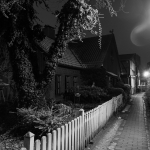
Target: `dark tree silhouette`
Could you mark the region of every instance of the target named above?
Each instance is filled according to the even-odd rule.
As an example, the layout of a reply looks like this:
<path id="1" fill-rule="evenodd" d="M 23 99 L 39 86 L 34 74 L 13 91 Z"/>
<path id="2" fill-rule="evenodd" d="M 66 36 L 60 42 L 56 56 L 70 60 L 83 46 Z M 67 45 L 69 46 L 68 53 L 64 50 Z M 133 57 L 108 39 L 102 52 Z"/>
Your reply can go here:
<path id="1" fill-rule="evenodd" d="M 18 93 L 18 107 L 28 107 L 32 105 L 37 106 L 41 106 L 45 98 L 45 89 L 50 83 L 55 72 L 56 67 L 58 62 L 61 58 L 64 53 L 67 46 L 67 43 L 75 39 L 82 39 L 83 35 L 83 29 L 93 31 L 94 33 L 93 29 L 97 23 L 99 26 L 99 35 L 101 38 L 101 27 L 98 10 L 94 9 L 83 0 L 68 0 L 64 5 L 61 10 L 54 13 L 56 15 L 59 25 L 55 40 L 50 49 L 48 53 L 45 53 L 46 60 L 46 64 L 43 73 L 42 78 L 39 73 L 34 71 L 34 68 L 37 68 L 38 63 L 33 61 L 32 57 L 37 50 L 38 43 L 42 41 L 45 36 L 42 31 L 44 27 L 41 24 L 37 23 L 38 18 L 37 13 L 34 7 L 35 3 L 38 7 L 38 5 L 44 4 L 47 9 L 49 8 L 46 0 L 0 0 L 0 21 L 1 19 L 0 28 L 0 38 L 3 42 L 9 55 L 8 56 L 12 68 L 13 74 L 13 80 L 15 81 Z M 97 5 L 102 5 L 108 8 L 111 14 L 111 15 L 116 14 L 111 5 L 111 0 L 98 0 L 102 3 Z"/>

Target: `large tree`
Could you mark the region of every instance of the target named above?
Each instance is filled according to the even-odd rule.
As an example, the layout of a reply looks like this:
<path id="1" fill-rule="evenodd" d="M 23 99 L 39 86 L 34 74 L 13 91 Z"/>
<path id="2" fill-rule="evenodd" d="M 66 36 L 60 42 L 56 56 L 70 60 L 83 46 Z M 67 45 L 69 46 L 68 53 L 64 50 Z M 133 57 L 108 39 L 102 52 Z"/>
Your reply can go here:
<path id="1" fill-rule="evenodd" d="M 9 59 L 12 67 L 13 73 L 13 80 L 15 81 L 18 93 L 19 107 L 28 107 L 32 105 L 36 105 L 43 101 L 45 97 L 45 89 L 50 83 L 55 72 L 56 67 L 58 62 L 61 58 L 64 53 L 67 46 L 67 43 L 75 39 L 82 39 L 83 35 L 83 30 L 89 30 L 93 33 L 97 33 L 93 31 L 93 29 L 97 23 L 99 26 L 99 35 L 101 38 L 101 32 L 100 15 L 97 9 L 94 9 L 89 5 L 84 0 L 69 0 L 65 3 L 60 11 L 56 11 L 54 14 L 57 18 L 59 24 L 58 29 L 56 36 L 55 41 L 50 48 L 49 52 L 45 54 L 46 56 L 46 65 L 43 72 L 42 76 L 34 69 L 38 67 L 38 63 L 32 57 L 37 50 L 38 43 L 43 40 L 45 36 L 42 31 L 44 27 L 43 25 L 39 24 L 37 20 L 39 19 L 36 14 L 35 8 L 35 4 L 38 6 L 44 4 L 47 9 L 49 9 L 49 7 L 46 0 L 0 0 L 0 21 L 1 19 L 0 28 L 0 38 L 5 44 L 7 48 L 6 50 L 9 54 Z M 96 0 L 98 8 L 105 7 L 109 9 L 111 15 L 116 14 L 111 4 L 111 0 Z"/>

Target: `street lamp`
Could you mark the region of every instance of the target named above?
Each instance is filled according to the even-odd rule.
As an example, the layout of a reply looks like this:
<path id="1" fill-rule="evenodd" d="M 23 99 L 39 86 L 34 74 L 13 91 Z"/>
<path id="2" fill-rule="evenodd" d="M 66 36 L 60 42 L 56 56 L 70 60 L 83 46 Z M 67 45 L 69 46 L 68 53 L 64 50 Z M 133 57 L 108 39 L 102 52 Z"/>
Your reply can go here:
<path id="1" fill-rule="evenodd" d="M 143 75 L 146 79 L 147 83 L 146 82 L 146 87 L 147 89 L 150 84 L 149 77 L 150 79 L 150 72 L 148 71 L 144 71 Z"/>
<path id="2" fill-rule="evenodd" d="M 147 78 L 148 77 L 150 76 L 150 72 L 149 71 L 145 71 L 143 74 L 143 76 Z"/>

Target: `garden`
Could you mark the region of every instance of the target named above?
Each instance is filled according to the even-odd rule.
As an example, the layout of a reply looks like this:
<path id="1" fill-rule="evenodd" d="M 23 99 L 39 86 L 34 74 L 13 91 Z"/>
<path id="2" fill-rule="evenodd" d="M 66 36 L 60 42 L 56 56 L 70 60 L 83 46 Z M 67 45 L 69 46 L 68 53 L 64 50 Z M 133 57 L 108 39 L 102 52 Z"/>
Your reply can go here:
<path id="1" fill-rule="evenodd" d="M 0 140 L 6 148 L 6 146 L 11 147 L 12 149 L 13 150 L 13 146 L 16 148 L 15 146 L 17 142 L 21 144 L 23 140 L 23 136 L 29 131 L 30 131 L 35 134 L 35 139 L 41 139 L 42 136 L 53 131 L 54 130 L 77 117 L 78 117 L 79 111 L 81 108 L 85 110 L 86 111 L 90 110 L 106 102 L 111 99 L 111 98 L 120 95 L 118 94 L 123 94 L 124 96 L 124 102 L 131 97 L 130 96 L 130 89 L 131 88 L 126 85 L 120 83 L 123 83 L 119 81 L 117 86 L 120 88 L 112 87 L 108 87 L 104 89 L 101 88 L 96 86 L 80 86 L 75 89 L 71 88 L 69 89 L 68 93 L 64 93 L 64 100 L 60 101 L 57 101 L 53 99 L 42 99 L 44 100 L 38 104 L 42 107 L 36 107 L 32 106 L 27 108 L 20 107 L 22 108 L 17 108 L 15 99 L 7 102 L 0 105 L 0 119 L 1 117 L 0 124 L 1 124 L 0 129 Z M 9 142 L 9 146 L 7 145 Z"/>

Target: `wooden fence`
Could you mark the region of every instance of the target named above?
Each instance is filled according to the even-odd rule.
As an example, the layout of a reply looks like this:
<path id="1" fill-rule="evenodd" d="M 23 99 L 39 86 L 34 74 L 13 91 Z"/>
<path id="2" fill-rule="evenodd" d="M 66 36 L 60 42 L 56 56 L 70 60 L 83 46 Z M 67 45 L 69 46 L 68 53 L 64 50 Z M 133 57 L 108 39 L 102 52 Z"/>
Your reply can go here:
<path id="1" fill-rule="evenodd" d="M 70 122 L 59 128 L 58 128 L 51 133 L 48 133 L 47 136 L 44 136 L 39 140 L 34 141 L 34 134 L 30 132 L 27 133 L 24 137 L 24 146 L 25 148 L 20 149 L 23 150 L 83 150 L 90 142 L 95 136 L 97 134 L 98 134 L 102 127 L 104 127 L 106 123 L 112 115 L 123 103 L 122 98 L 122 94 L 118 96 L 113 98 L 107 102 L 85 113 L 84 114 L 84 109 L 80 110 L 80 116 L 76 118 Z"/>

